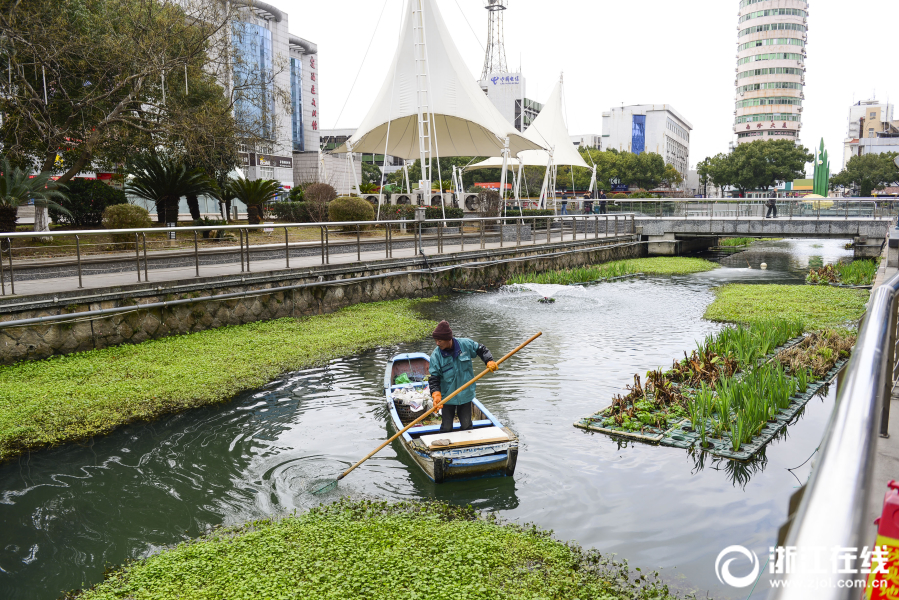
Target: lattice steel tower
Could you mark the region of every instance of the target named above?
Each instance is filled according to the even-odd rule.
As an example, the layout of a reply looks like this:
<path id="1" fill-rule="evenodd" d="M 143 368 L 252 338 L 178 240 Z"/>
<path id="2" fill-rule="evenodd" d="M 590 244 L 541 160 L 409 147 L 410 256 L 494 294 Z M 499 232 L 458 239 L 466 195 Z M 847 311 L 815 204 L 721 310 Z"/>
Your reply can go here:
<path id="1" fill-rule="evenodd" d="M 486 80 L 490 73 L 507 73 L 508 70 L 504 42 L 504 36 L 503 15 L 508 5 L 508 0 L 485 0 L 485 7 L 489 14 L 488 34 L 485 60 L 481 80 Z"/>

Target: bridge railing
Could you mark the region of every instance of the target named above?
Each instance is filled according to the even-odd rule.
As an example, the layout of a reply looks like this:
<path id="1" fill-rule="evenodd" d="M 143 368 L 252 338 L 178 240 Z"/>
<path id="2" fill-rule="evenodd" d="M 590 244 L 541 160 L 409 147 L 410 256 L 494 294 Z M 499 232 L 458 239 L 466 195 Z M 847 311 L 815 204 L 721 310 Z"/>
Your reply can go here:
<path id="1" fill-rule="evenodd" d="M 864 549 L 872 550 L 875 534 L 870 522 L 865 522 L 876 452 L 878 431 L 885 435 L 889 417 L 889 405 L 896 374 L 897 316 L 899 309 L 899 274 L 874 291 L 851 359 L 843 375 L 834 410 L 824 438 L 819 448 L 817 463 L 812 471 L 786 541 L 784 556 L 790 554 L 793 558 L 782 572 L 784 579 L 773 597 L 777 600 L 856 600 L 862 592 L 849 584 L 858 576 L 851 573 L 840 573 L 841 560 L 834 552 L 855 554 L 858 559 L 856 574 L 861 569 Z"/>
<path id="2" fill-rule="evenodd" d="M 768 212 L 767 198 L 731 199 L 687 199 L 665 198 L 661 199 L 608 199 L 607 203 L 613 212 L 617 210 L 635 214 L 638 218 L 727 219 L 764 218 Z M 841 219 L 888 220 L 895 217 L 899 208 L 899 198 L 831 198 L 806 200 L 801 198 L 774 198 L 778 218 L 795 219 Z M 599 201 L 593 200 L 594 206 Z M 575 210 L 568 209 L 569 214 Z"/>
<path id="3" fill-rule="evenodd" d="M 201 276 L 201 257 L 211 250 L 239 256 L 230 262 L 240 262 L 242 272 L 250 272 L 260 253 L 266 253 L 266 260 L 283 255 L 285 269 L 291 269 L 291 256 L 300 252 L 320 254 L 321 265 L 329 265 L 332 253 L 356 253 L 357 262 L 362 260 L 362 252 L 381 251 L 385 258 L 393 258 L 395 249 L 412 248 L 417 257 L 425 246 L 430 247 L 428 256 L 486 248 L 488 244 L 498 244 L 499 248 L 529 246 L 631 235 L 636 232 L 635 215 L 621 212 L 607 215 L 528 216 L 518 217 L 477 217 L 458 219 L 359 221 L 316 223 L 275 223 L 121 229 L 0 233 L 0 295 L 15 294 L 16 270 L 26 268 L 30 270 L 48 268 L 47 278 L 78 275 L 78 287 L 83 289 L 87 263 L 113 260 L 133 264 L 138 282 L 149 282 L 150 260 L 172 256 L 193 256 L 196 278 Z M 40 255 L 50 250 L 55 256 Z M 71 274 L 65 272 L 65 267 L 71 267 Z"/>

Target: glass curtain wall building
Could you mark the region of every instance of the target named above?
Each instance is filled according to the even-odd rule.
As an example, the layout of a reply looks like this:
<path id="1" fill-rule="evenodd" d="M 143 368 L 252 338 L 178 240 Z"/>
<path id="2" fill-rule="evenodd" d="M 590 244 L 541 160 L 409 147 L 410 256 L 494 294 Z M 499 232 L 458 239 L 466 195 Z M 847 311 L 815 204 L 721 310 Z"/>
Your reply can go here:
<path id="1" fill-rule="evenodd" d="M 741 0 L 739 4 L 736 78 L 734 83 L 736 91 L 734 118 L 734 132 L 739 143 L 763 139 L 789 139 L 797 142 L 800 136 L 802 105 L 804 97 L 808 7 L 808 0 Z M 760 62 L 765 67 L 748 69 L 747 65 Z"/>
<path id="2" fill-rule="evenodd" d="M 238 97 L 235 103 L 235 115 L 239 122 L 246 123 L 261 133 L 261 137 L 271 139 L 274 131 L 274 93 L 272 43 L 272 33 L 266 28 L 249 22 L 236 22 L 233 27 L 233 44 L 236 50 L 235 54 L 234 77 L 235 85 L 244 90 Z"/>

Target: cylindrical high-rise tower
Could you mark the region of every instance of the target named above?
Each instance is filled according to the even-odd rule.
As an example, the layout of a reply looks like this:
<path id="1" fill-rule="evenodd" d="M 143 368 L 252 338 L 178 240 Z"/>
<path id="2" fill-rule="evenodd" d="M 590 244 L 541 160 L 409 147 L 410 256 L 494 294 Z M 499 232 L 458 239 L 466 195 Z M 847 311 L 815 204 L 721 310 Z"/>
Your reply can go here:
<path id="1" fill-rule="evenodd" d="M 798 141 L 801 124 L 802 103 L 804 96 L 808 6 L 808 0 L 739 0 L 739 11 L 736 80 L 735 132 L 738 143 L 763 139 L 784 139 Z"/>

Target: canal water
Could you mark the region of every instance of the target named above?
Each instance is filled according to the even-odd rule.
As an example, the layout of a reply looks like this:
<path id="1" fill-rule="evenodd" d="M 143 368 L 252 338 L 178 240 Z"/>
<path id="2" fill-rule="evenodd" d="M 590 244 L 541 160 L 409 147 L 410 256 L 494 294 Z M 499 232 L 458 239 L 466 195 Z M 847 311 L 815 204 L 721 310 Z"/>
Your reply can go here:
<path id="1" fill-rule="evenodd" d="M 355 472 L 326 497 L 311 497 L 306 488 L 313 480 L 334 476 L 382 442 L 388 431 L 381 380 L 388 357 L 400 351 L 432 351 L 429 341 L 376 350 L 285 376 L 219 407 L 198 409 L 148 424 L 124 427 L 108 437 L 37 453 L 0 467 L 0 598 L 54 600 L 62 592 L 101 581 L 105 567 L 144 556 L 218 526 L 305 509 L 343 495 L 398 499 L 434 498 L 497 512 L 506 519 L 554 530 L 557 537 L 617 555 L 644 570 L 657 569 L 678 588 L 717 598 L 746 597 L 747 591 L 724 588 L 715 577 L 715 558 L 724 547 L 737 544 L 753 549 L 764 561 L 786 516 L 789 497 L 806 480 L 834 400 L 834 391 L 813 401 L 785 438 L 771 444 L 763 460 L 745 465 L 669 448 L 619 442 L 572 427 L 574 421 L 603 407 L 638 373 L 668 365 L 720 326 L 701 320 L 716 285 L 732 282 L 801 284 L 809 266 L 851 256 L 840 241 L 785 241 L 761 243 L 745 253 L 709 255 L 725 268 L 692 276 L 643 278 L 587 287 L 535 286 L 531 289 L 457 296 L 426 308 L 429 317 L 448 319 L 457 335 L 475 338 L 500 356 L 539 330 L 545 335 L 478 386 L 478 396 L 493 413 L 520 434 L 522 445 L 515 477 L 435 485 L 393 445 Z M 535 301 L 551 294 L 558 302 L 546 306 Z"/>

